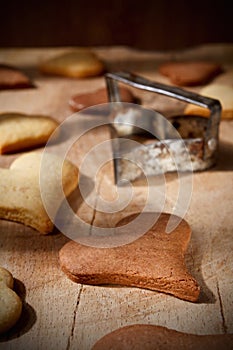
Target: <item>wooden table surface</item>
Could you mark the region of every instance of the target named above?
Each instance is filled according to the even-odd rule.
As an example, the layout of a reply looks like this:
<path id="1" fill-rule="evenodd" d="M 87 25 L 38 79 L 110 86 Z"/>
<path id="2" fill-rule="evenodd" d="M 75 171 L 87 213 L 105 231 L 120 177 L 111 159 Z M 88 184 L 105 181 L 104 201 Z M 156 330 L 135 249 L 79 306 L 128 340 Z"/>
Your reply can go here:
<path id="1" fill-rule="evenodd" d="M 24 301 L 23 315 L 17 325 L 7 334 L 0 337 L 0 349 L 79 349 L 88 350 L 99 338 L 118 327 L 135 323 L 140 323 L 160 325 L 181 331 L 198 334 L 233 333 L 233 220 L 232 216 L 233 206 L 232 196 L 233 184 L 233 121 L 221 121 L 220 130 L 220 146 L 217 166 L 208 171 L 194 174 L 191 202 L 185 217 L 192 227 L 192 235 L 186 258 L 187 268 L 197 280 L 201 288 L 201 294 L 198 303 L 190 303 L 165 294 L 136 288 L 80 285 L 71 282 L 59 267 L 58 254 L 59 250 L 69 239 L 55 229 L 53 234 L 45 236 L 21 224 L 0 220 L 0 264 L 12 272 L 16 280 L 16 289 Z M 68 48 L 41 49 L 0 49 L 0 61 L 21 67 L 33 78 L 37 88 L 21 90 L 0 92 L 0 112 L 12 111 L 50 115 L 61 122 L 72 114 L 68 102 L 71 95 L 81 92 L 92 91 L 105 85 L 104 78 L 100 77 L 77 80 L 65 78 L 44 76 L 39 73 L 37 67 L 40 61 L 55 54 L 68 50 Z M 109 70 L 131 70 L 150 79 L 168 83 L 167 79 L 159 75 L 157 68 L 159 63 L 172 59 L 207 59 L 221 63 L 225 69 L 224 73 L 217 77 L 216 81 L 233 85 L 233 45 L 215 44 L 190 49 L 179 52 L 143 52 L 124 47 L 93 48 L 106 63 Z M 146 185 L 139 182 L 134 188 L 134 197 L 125 210 L 110 215 L 91 208 L 83 201 L 79 201 L 77 214 L 88 223 L 106 227 L 113 225 L 123 216 L 129 213 L 141 210 L 146 200 Z M 153 94 L 135 91 L 136 95 L 141 98 L 143 106 L 156 108 L 167 116 L 181 113 L 185 107 L 183 103 Z M 81 139 L 75 152 L 71 154 L 72 161 L 79 166 L 84 156 L 95 144 L 109 138 L 108 130 L 103 127 L 88 134 Z M 108 163 L 102 170 L 97 179 L 98 194 L 107 200 L 113 200 L 117 194 L 113 182 L 112 164 Z M 174 205 L 179 185 L 177 178 L 169 175 L 166 183 L 167 195 L 164 211 L 171 212 Z M 0 167 L 7 167 L 17 155 L 0 156 Z M 97 205 L 97 195 L 94 190 L 87 197 Z M 82 176 L 89 177 L 88 172 Z M 191 90 L 199 91 L 199 87 Z"/>

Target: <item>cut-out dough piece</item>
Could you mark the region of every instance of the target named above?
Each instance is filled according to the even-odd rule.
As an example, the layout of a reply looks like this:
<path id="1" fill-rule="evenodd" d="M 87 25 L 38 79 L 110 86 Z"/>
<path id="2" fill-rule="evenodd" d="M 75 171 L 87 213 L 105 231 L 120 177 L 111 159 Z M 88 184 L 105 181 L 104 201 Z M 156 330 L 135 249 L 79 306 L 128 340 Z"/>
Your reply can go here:
<path id="1" fill-rule="evenodd" d="M 0 64 L 0 90 L 28 88 L 33 87 L 33 85 L 29 78 L 20 70 L 18 68 L 8 65 L 4 64 Z"/>
<path id="2" fill-rule="evenodd" d="M 104 70 L 104 65 L 102 61 L 98 58 L 96 54 L 89 50 L 84 48 L 79 48 L 77 50 L 65 53 L 50 59 L 42 63 L 39 67 L 40 71 L 43 73 L 51 75 L 57 75 L 69 77 L 74 78 L 83 78 L 100 75 Z"/>
<path id="3" fill-rule="evenodd" d="M 222 110 L 221 117 L 223 119 L 233 119 L 233 86 L 227 85 L 217 84 L 213 84 L 207 86 L 200 90 L 201 95 L 213 98 L 219 100 L 222 106 Z M 191 104 L 189 104 L 185 109 L 184 113 L 187 114 L 196 115 L 200 115 L 205 117 L 209 117 L 210 113 L 209 109 L 204 108 Z"/>
<path id="4" fill-rule="evenodd" d="M 12 275 L 9 271 L 2 267 L 0 267 L 0 334 L 5 332 L 14 326 L 18 320 L 21 314 L 22 310 L 22 304 L 21 300 L 17 294 L 13 290 L 13 282 L 14 280 Z"/>
<path id="5" fill-rule="evenodd" d="M 72 96 L 69 102 L 69 104 L 73 111 L 79 111 L 86 108 L 97 105 L 107 103 L 109 102 L 106 88 L 101 88 L 93 92 L 80 94 L 79 94 Z M 130 90 L 124 87 L 120 87 L 119 91 L 120 93 L 120 100 L 123 102 L 133 103 L 135 101 L 135 97 L 133 95 Z"/>
<path id="6" fill-rule="evenodd" d="M 160 74 L 168 77 L 173 84 L 183 86 L 188 86 L 201 85 L 205 84 L 222 71 L 221 66 L 218 64 L 210 62 L 198 61 L 187 61 L 185 62 L 168 62 L 164 63 L 159 66 L 159 70 Z"/>
<path id="7" fill-rule="evenodd" d="M 10 153 L 23 150 L 28 148 L 37 147 L 41 146 L 45 144 L 56 129 L 58 127 L 58 123 L 53 119 L 49 117 L 45 116 L 37 115 L 28 115 L 17 113 L 2 113 L 0 116 L 0 154 Z"/>
<path id="8" fill-rule="evenodd" d="M 197 335 L 180 332 L 160 326 L 150 325 L 136 324 L 134 325 L 126 326 L 118 329 L 102 337 L 92 348 L 92 350 L 146 350 L 153 350 L 157 349 L 162 350 L 191 350 L 200 349 L 207 350 L 209 349 L 214 350 L 223 349 L 225 350 L 233 348 L 233 334 L 203 335 Z"/>
<path id="9" fill-rule="evenodd" d="M 0 218 L 14 221 L 22 223 L 35 229 L 44 234 L 52 232 L 54 225 L 51 219 L 54 219 L 63 199 L 67 196 L 77 187 L 78 181 L 78 169 L 69 161 L 65 160 L 62 167 L 62 159 L 54 154 L 47 154 L 42 157 L 41 153 L 32 152 L 23 155 L 19 157 L 14 161 L 9 169 L 0 169 Z M 46 193 L 46 202 L 50 209 L 50 218 L 48 215 L 42 201 L 40 189 L 40 167 L 43 158 L 43 169 L 45 169 L 45 178 L 43 191 Z M 62 168 L 62 182 L 64 194 L 59 192 L 60 184 L 60 174 Z"/>
<path id="10" fill-rule="evenodd" d="M 196 281 L 188 272 L 185 265 L 184 257 L 191 234 L 191 230 L 188 224 L 184 220 L 169 234 L 165 232 L 170 215 L 168 214 L 161 214 L 158 220 L 148 232 L 138 239 L 131 243 L 114 248 L 98 248 L 82 245 L 73 241 L 67 243 L 60 251 L 60 262 L 62 270 L 66 273 L 69 278 L 78 283 L 97 285 L 110 284 L 118 284 L 128 286 L 133 286 L 171 294 L 177 297 L 185 300 L 194 301 L 198 299 L 200 289 Z M 119 225 L 124 225 L 134 219 L 136 215 L 131 215 L 120 221 Z M 147 223 L 153 213 L 143 213 L 143 218 Z"/>

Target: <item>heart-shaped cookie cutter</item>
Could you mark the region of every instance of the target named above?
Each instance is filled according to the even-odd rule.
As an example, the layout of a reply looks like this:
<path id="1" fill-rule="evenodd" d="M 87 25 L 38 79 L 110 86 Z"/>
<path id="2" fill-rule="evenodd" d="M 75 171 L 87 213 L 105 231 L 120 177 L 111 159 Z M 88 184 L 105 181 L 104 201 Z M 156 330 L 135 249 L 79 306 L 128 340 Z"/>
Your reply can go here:
<path id="1" fill-rule="evenodd" d="M 114 138 L 113 148 L 115 179 L 116 185 L 122 180 L 134 180 L 142 175 L 142 171 L 146 176 L 176 171 L 201 171 L 215 165 L 218 146 L 219 125 L 221 114 L 221 105 L 218 100 L 203 96 L 199 94 L 176 87 L 148 80 L 143 77 L 127 72 L 118 72 L 116 73 L 106 73 L 105 76 L 109 100 L 111 102 L 119 102 L 112 104 L 111 113 L 111 121 L 113 128 L 113 138 L 117 137 L 118 142 Z M 137 105 L 121 103 L 120 98 L 118 83 L 122 83 L 135 88 L 157 93 L 206 108 L 210 109 L 210 117 L 206 118 L 199 116 L 192 116 L 186 115 L 170 118 L 169 121 L 156 111 L 150 110 L 146 110 Z M 147 136 L 156 134 L 156 138 L 149 137 L 150 141 L 142 144 L 136 143 L 132 146 L 132 142 L 127 143 L 125 137 L 129 138 L 133 135 L 141 136 L 142 130 L 146 131 Z M 136 171 L 135 162 L 142 170 Z"/>

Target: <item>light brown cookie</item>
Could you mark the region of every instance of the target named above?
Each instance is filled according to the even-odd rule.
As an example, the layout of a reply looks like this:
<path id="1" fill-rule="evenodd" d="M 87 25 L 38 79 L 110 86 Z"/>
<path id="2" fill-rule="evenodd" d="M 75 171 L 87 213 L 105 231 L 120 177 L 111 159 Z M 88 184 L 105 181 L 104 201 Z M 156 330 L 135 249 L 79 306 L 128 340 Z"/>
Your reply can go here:
<path id="1" fill-rule="evenodd" d="M 68 52 L 58 56 L 50 59 L 42 63 L 39 67 L 40 71 L 43 73 L 51 75 L 57 75 L 69 77 L 74 78 L 83 78 L 100 75 L 104 70 L 104 65 L 102 61 L 96 56 L 96 54 L 89 50 L 84 48 L 79 48 L 74 51 Z"/>
<path id="2" fill-rule="evenodd" d="M 49 117 L 40 115 L 27 115 L 19 113 L 2 113 L 0 116 L 0 154 L 3 154 L 21 151 L 30 148 L 38 147 L 44 145 L 48 140 L 58 126 L 58 123 L 53 119 Z"/>
<path id="3" fill-rule="evenodd" d="M 33 87 L 33 85 L 29 78 L 20 70 L 17 68 L 9 65 L 1 64 L 0 65 L 0 90 L 9 89 L 16 89 Z"/>
<path id="4" fill-rule="evenodd" d="M 182 220 L 175 230 L 168 234 L 165 231 L 170 215 L 162 213 L 158 220 L 151 229 L 140 238 L 136 240 L 132 243 L 114 248 L 96 248 L 82 245 L 73 241 L 67 243 L 60 251 L 60 262 L 62 270 L 74 281 L 79 283 L 96 285 L 109 284 L 116 284 L 149 289 L 171 294 L 177 297 L 185 300 L 194 301 L 198 299 L 200 289 L 196 281 L 188 272 L 185 266 L 184 257 L 191 234 L 191 230 L 186 221 Z M 119 225 L 124 225 L 134 219 L 136 215 L 131 215 L 120 221 Z M 152 213 L 144 213 L 142 218 L 146 221 L 151 218 Z"/>
<path id="5" fill-rule="evenodd" d="M 79 94 L 72 96 L 69 102 L 69 104 L 72 110 L 76 112 L 89 107 L 109 102 L 106 88 L 101 88 L 93 92 L 81 94 Z M 128 88 L 122 87 L 118 90 L 120 90 L 120 97 L 122 102 L 134 103 L 135 99 L 135 98 L 132 93 Z"/>
<path id="6" fill-rule="evenodd" d="M 0 284 L 2 283 L 6 285 L 8 288 L 13 289 L 14 280 L 12 275 L 9 271 L 4 268 L 0 266 Z"/>
<path id="7" fill-rule="evenodd" d="M 0 333 L 5 332 L 14 326 L 14 325 L 18 320 L 21 314 L 22 310 L 22 303 L 19 297 L 13 290 L 13 276 L 9 271 L 2 267 L 0 267 Z"/>
<path id="8" fill-rule="evenodd" d="M 61 159 L 55 155 L 51 154 L 47 154 L 43 160 L 46 171 L 45 177 L 46 181 L 44 191 L 48 199 L 47 204 L 51 210 L 53 217 L 49 216 L 43 204 L 40 188 L 40 170 L 42 158 L 42 154 L 32 152 L 21 156 L 14 161 L 9 169 L 0 169 L 0 218 L 22 223 L 35 229 L 44 234 L 51 232 L 54 226 L 52 220 L 55 216 L 64 197 L 59 191 L 60 177 L 60 171 L 62 168 L 62 182 L 64 195 L 67 196 L 77 187 L 78 179 L 78 169 L 72 163 L 67 160 L 64 161 L 63 168 L 61 165 Z"/>
<path id="9" fill-rule="evenodd" d="M 159 73 L 163 75 L 168 77 L 173 84 L 183 86 L 189 86 L 202 85 L 208 82 L 222 71 L 221 66 L 218 64 L 209 62 L 195 61 L 190 62 L 167 62 L 160 65 L 158 69 Z"/>
<path id="10" fill-rule="evenodd" d="M 193 350 L 197 349 L 208 350 L 208 349 L 215 350 L 221 349 L 228 350 L 233 349 L 233 334 L 205 335 L 197 335 L 180 332 L 159 326 L 151 325 L 136 324 L 134 325 L 126 326 L 118 329 L 102 337 L 92 348 L 92 350 L 142 350 L 140 349 L 149 350 L 153 350 L 157 349 L 162 350 Z"/>
<path id="11" fill-rule="evenodd" d="M 199 92 L 201 95 L 213 98 L 219 100 L 222 106 L 222 111 L 221 118 L 224 119 L 233 119 L 233 86 L 228 85 L 216 84 L 212 84 L 202 88 Z M 187 114 L 196 115 L 200 115 L 205 117 L 209 117 L 210 113 L 209 109 L 204 108 L 191 104 L 189 104 L 185 109 L 184 113 Z"/>

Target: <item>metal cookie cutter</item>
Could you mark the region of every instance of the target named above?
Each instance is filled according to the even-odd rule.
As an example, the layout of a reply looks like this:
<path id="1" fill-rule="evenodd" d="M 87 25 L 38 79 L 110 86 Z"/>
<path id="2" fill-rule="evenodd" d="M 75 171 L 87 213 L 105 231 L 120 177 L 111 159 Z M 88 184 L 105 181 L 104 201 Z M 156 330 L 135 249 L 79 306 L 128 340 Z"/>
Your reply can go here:
<path id="1" fill-rule="evenodd" d="M 111 121 L 113 128 L 113 138 L 116 137 L 113 141 L 115 183 L 119 184 L 121 180 L 134 180 L 140 177 L 143 173 L 147 176 L 176 171 L 199 171 L 204 170 L 212 166 L 216 161 L 216 156 L 218 145 L 218 141 L 219 125 L 221 113 L 221 105 L 218 100 L 207 97 L 179 88 L 151 81 L 137 75 L 127 72 L 119 72 L 117 73 L 107 73 L 105 76 L 107 86 L 109 101 L 119 103 L 113 103 L 111 110 Z M 199 116 L 184 115 L 170 118 L 169 121 L 158 112 L 151 110 L 146 110 L 138 105 L 121 103 L 118 86 L 118 82 L 140 89 L 161 94 L 210 109 L 210 117 L 206 118 Z"/>

